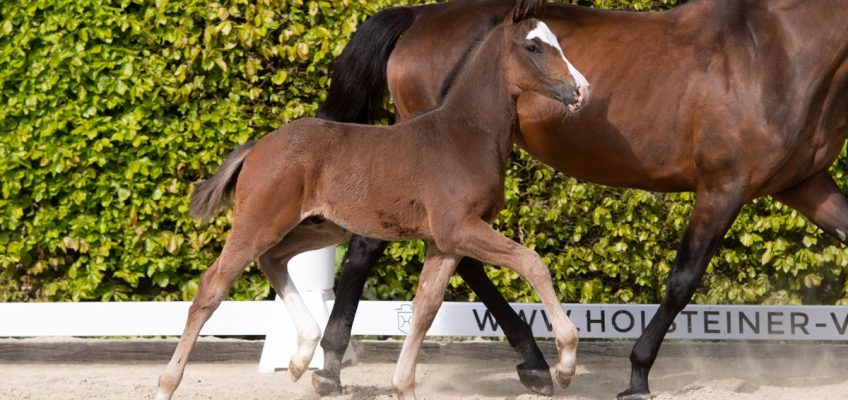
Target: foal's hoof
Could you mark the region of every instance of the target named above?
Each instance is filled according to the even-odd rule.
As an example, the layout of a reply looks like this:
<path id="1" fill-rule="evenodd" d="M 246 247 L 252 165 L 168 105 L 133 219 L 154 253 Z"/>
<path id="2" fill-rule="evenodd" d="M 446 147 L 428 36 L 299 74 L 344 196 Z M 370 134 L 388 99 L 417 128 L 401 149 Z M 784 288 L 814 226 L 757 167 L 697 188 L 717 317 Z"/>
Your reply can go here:
<path id="1" fill-rule="evenodd" d="M 557 382 L 562 389 L 566 389 L 570 384 L 575 372 L 567 373 L 556 369 L 555 378 Z"/>
<path id="2" fill-rule="evenodd" d="M 308 365 L 303 365 L 297 366 L 292 360 L 289 365 L 288 372 L 291 379 L 295 382 L 299 380 L 303 374 L 308 368 Z"/>
<path id="3" fill-rule="evenodd" d="M 554 392 L 553 381 L 549 368 L 537 369 L 532 369 L 527 367 L 523 364 L 519 364 L 516 369 L 521 383 L 532 392 L 547 396 L 552 396 Z"/>
<path id="4" fill-rule="evenodd" d="M 312 377 L 312 384 L 315 391 L 321 396 L 326 396 L 335 393 L 341 392 L 342 388 L 339 376 L 322 369 L 313 372 Z"/>
<path id="5" fill-rule="evenodd" d="M 648 400 L 652 399 L 652 395 L 648 392 L 639 392 L 632 389 L 629 389 L 622 392 L 617 395 L 617 400 Z"/>

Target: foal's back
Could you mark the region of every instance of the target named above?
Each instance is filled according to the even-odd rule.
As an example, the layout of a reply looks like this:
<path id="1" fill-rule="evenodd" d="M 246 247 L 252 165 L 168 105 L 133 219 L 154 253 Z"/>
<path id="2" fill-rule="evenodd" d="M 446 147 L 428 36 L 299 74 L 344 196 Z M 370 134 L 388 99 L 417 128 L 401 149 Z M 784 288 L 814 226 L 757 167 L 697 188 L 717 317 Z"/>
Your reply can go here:
<path id="1" fill-rule="evenodd" d="M 453 142 L 439 139 L 449 123 L 438 120 L 440 116 L 427 114 L 392 126 L 378 126 L 343 123 L 311 118 L 294 121 L 263 137 L 245 160 L 239 183 L 256 180 L 249 177 L 261 169 L 263 178 L 277 184 L 268 183 L 269 187 L 282 187 L 294 184 L 301 193 L 280 194 L 279 200 L 294 201 L 289 195 L 297 195 L 302 205 L 302 216 L 320 215 L 351 231 L 364 235 L 394 240 L 427 239 L 432 237 L 427 221 L 428 212 L 446 212 L 432 209 L 439 202 L 461 203 L 471 197 L 479 201 L 496 202 L 498 198 L 490 193 L 500 185 L 485 185 L 474 170 L 485 169 L 485 165 L 466 161 L 468 148 L 458 148 Z M 457 197 L 457 188 L 462 188 L 463 196 Z M 450 132 L 448 136 L 456 137 L 459 133 Z"/>

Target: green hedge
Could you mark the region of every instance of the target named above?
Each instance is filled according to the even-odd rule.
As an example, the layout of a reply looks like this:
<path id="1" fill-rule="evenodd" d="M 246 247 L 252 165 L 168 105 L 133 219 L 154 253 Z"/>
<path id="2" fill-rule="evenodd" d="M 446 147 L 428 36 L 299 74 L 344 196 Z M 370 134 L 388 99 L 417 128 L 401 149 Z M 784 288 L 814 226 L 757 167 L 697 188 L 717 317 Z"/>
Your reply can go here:
<path id="1" fill-rule="evenodd" d="M 420 3 L 416 1 L 389 1 L 167 0 L 27 0 L 0 3 L 0 216 L 0 301 L 191 299 L 199 275 L 216 256 L 228 228 L 228 214 L 205 226 L 187 219 L 188 196 L 196 182 L 210 175 L 237 144 L 260 136 L 289 120 L 314 114 L 327 86 L 329 66 L 359 22 L 388 5 Z M 509 167 L 507 209 L 498 221 L 499 228 L 542 253 L 553 270 L 563 301 L 657 302 L 693 202 L 692 194 L 664 195 L 590 185 L 562 176 L 518 153 Z M 698 302 L 834 303 L 846 300 L 845 276 L 848 254 L 799 215 L 765 199 L 745 208 L 697 295 Z M 411 298 L 423 255 L 421 242 L 393 243 L 367 285 L 368 298 Z M 266 298 L 270 292 L 266 281 L 252 266 L 230 294 L 235 299 Z M 491 269 L 491 275 L 511 300 L 535 300 L 527 286 L 508 270 Z M 675 0 L 595 0 L 600 7 L 655 9 L 673 5 Z M 455 299 L 474 298 L 456 277 L 449 296 Z M 845 160 L 833 171 L 843 183 Z"/>

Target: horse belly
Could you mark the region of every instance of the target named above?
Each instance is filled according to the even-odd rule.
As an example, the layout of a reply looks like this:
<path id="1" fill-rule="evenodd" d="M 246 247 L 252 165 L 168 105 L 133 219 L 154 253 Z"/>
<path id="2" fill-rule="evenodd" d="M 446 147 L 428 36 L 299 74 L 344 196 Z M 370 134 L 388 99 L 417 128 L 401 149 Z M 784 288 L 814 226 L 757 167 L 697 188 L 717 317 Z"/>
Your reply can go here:
<path id="1" fill-rule="evenodd" d="M 426 239 L 431 238 L 430 230 L 426 223 L 426 215 L 415 200 L 406 201 L 407 207 L 402 208 L 396 207 L 347 207 L 331 205 L 326 205 L 317 211 L 322 215 L 345 229 L 362 236 L 391 241 Z"/>
<path id="2" fill-rule="evenodd" d="M 678 142 L 669 130 L 667 135 L 653 135 L 649 142 L 644 139 L 650 135 L 631 129 L 627 131 L 609 126 L 602 126 L 597 122 L 609 120 L 591 115 L 594 110 L 591 105 L 579 115 L 566 117 L 561 104 L 537 95 L 523 95 L 518 99 L 520 132 L 515 138 L 516 143 L 536 158 L 567 175 L 599 184 L 664 192 L 672 192 L 693 190 L 694 180 L 685 158 L 678 155 L 683 147 L 673 145 Z"/>

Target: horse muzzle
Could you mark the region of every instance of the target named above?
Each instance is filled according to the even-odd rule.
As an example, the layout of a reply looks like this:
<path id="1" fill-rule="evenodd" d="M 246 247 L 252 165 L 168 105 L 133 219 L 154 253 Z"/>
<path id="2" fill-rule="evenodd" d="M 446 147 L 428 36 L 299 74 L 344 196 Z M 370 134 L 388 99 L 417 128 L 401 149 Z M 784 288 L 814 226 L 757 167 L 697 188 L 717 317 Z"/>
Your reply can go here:
<path id="1" fill-rule="evenodd" d="M 583 82 L 576 84 L 561 84 L 554 87 L 553 96 L 554 99 L 563 103 L 570 112 L 577 112 L 584 108 L 588 104 L 589 96 L 589 86 L 587 82 L 584 86 Z"/>

